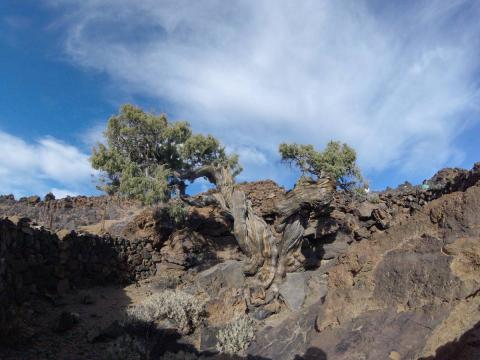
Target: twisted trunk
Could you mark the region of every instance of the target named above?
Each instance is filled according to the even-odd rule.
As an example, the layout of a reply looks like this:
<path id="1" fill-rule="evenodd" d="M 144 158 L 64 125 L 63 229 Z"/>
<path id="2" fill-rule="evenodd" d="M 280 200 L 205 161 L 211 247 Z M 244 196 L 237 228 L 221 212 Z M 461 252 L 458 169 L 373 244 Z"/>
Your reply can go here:
<path id="1" fill-rule="evenodd" d="M 284 200 L 276 204 L 277 210 L 280 215 L 272 225 L 267 224 L 263 218 L 255 214 L 250 201 L 246 198 L 245 193 L 237 188 L 230 171 L 227 167 L 209 165 L 198 169 L 188 174 L 186 178 L 192 181 L 200 177 L 205 177 L 216 186 L 219 191 L 215 196 L 223 209 L 230 214 L 234 220 L 234 235 L 241 249 L 249 259 L 245 269 L 245 274 L 254 275 L 260 288 L 267 289 L 276 281 L 282 279 L 287 271 L 291 271 L 298 267 L 302 257 L 300 250 L 303 235 L 308 217 L 304 214 L 314 206 L 326 206 L 331 202 L 335 188 L 334 182 L 329 179 L 321 179 L 315 182 L 311 181 L 301 181 L 293 190 L 288 192 Z"/>

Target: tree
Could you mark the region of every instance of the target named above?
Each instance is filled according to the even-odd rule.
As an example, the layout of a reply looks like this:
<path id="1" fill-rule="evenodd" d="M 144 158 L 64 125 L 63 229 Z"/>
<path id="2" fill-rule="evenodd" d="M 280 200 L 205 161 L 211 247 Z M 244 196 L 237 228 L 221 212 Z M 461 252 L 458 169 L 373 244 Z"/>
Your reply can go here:
<path id="1" fill-rule="evenodd" d="M 211 135 L 193 134 L 188 122 L 181 121 L 170 122 L 164 114 L 156 115 L 145 112 L 141 109 L 132 105 L 123 105 L 119 114 L 110 118 L 105 132 L 106 144 L 99 144 L 93 151 L 91 162 L 94 168 L 102 171 L 104 175 L 101 180 L 103 184 L 102 189 L 111 194 L 115 193 L 150 204 L 166 201 L 174 194 L 183 195 L 186 187 L 185 181 L 192 179 L 191 175 L 199 167 L 206 165 L 222 164 L 228 167 L 234 176 L 241 171 L 236 155 L 228 156 L 218 140 Z"/>
<path id="2" fill-rule="evenodd" d="M 127 196 L 138 198 L 150 203 L 167 199 L 173 193 L 178 193 L 180 200 L 185 187 L 185 182 L 204 177 L 217 187 L 217 192 L 213 194 L 218 204 L 233 220 L 233 233 L 241 249 L 245 253 L 247 261 L 244 271 L 252 277 L 248 288 L 256 305 L 270 301 L 277 296 L 278 286 L 271 286 L 282 279 L 286 272 L 298 270 L 302 266 L 303 256 L 300 251 L 304 232 L 312 208 L 327 207 L 332 200 L 336 184 L 329 178 L 320 178 L 315 181 L 305 181 L 299 184 L 280 201 L 276 205 L 278 215 L 273 222 L 268 223 L 255 212 L 244 191 L 235 184 L 235 176 L 240 170 L 237 156 L 228 156 L 223 148 L 213 136 L 193 135 L 187 122 L 170 123 L 164 115 L 157 116 L 146 113 L 140 109 L 131 105 L 127 105 L 121 108 L 120 114 L 110 118 L 106 133 L 107 145 L 100 145 L 95 149 L 91 159 L 93 166 L 106 173 L 105 190 L 111 192 L 118 192 Z M 266 291 L 271 291 L 273 296 L 265 296 Z M 323 177 L 321 171 L 318 176 Z"/>
<path id="3" fill-rule="evenodd" d="M 330 141 L 322 152 L 316 151 L 312 145 L 290 144 L 282 143 L 279 147 L 279 151 L 284 162 L 298 167 L 302 173 L 302 178 L 308 174 L 319 178 L 329 177 L 336 181 L 337 185 L 343 189 L 349 189 L 354 185 L 363 181 L 362 175 L 356 163 L 356 154 L 355 150 L 346 144 L 335 141 Z"/>

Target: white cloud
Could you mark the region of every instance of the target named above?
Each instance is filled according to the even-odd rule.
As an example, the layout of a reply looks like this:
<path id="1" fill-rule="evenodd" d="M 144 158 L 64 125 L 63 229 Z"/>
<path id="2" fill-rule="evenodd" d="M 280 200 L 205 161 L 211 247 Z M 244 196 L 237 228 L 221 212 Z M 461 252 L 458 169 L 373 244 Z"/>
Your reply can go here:
<path id="1" fill-rule="evenodd" d="M 433 168 L 463 158 L 455 140 L 465 127 L 467 117 L 479 110 L 472 105 L 478 100 L 476 81 L 479 62 L 477 51 L 480 37 L 479 6 L 477 2 L 459 1 L 381 2 L 351 1 L 292 1 L 262 0 L 227 1 L 147 0 L 141 2 L 125 0 L 51 0 L 50 4 L 64 10 L 66 16 L 56 24 L 66 29 L 65 48 L 72 61 L 86 67 L 104 71 L 126 92 L 146 94 L 173 103 L 178 116 L 191 120 L 195 127 L 218 135 L 231 149 L 240 149 L 246 162 L 274 162 L 277 143 L 284 141 L 311 143 L 321 147 L 331 138 L 349 142 L 358 150 L 361 165 L 372 174 L 392 167 L 398 167 L 409 173 L 429 174 Z M 256 168 L 257 176 L 282 178 L 274 164 Z"/>
<path id="2" fill-rule="evenodd" d="M 53 138 L 48 137 L 29 143 L 18 137 L 0 131 L 0 153 L 3 154 L 0 158 L 0 194 L 12 193 L 17 196 L 22 196 L 36 193 L 42 195 L 50 191 L 62 198 L 68 194 L 72 195 L 91 187 L 91 175 L 96 172 L 89 166 L 88 155 L 81 152 L 76 148 Z M 52 184 L 62 186 L 62 189 L 52 186 Z"/>
<path id="3" fill-rule="evenodd" d="M 225 150 L 229 153 L 235 153 L 239 155 L 239 159 L 242 164 L 247 165 L 264 165 L 268 162 L 267 157 L 263 152 L 259 150 L 254 147 L 243 146 L 235 146 L 233 147 L 227 146 Z"/>
<path id="4" fill-rule="evenodd" d="M 73 192 L 69 190 L 65 189 L 52 188 L 51 191 L 57 199 L 66 198 L 64 197 L 70 196 L 72 197 L 80 195 L 79 193 Z"/>
<path id="5" fill-rule="evenodd" d="M 91 127 L 86 131 L 79 136 L 80 139 L 86 147 L 90 150 L 94 147 L 98 145 L 98 143 L 104 143 L 105 141 L 104 133 L 105 129 L 105 122 L 101 122 Z"/>

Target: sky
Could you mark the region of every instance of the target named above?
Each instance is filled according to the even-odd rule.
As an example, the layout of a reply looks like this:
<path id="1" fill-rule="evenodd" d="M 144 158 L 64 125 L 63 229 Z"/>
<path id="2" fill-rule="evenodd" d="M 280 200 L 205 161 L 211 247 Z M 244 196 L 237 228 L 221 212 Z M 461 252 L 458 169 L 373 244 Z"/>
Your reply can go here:
<path id="1" fill-rule="evenodd" d="M 470 168 L 480 158 L 479 123 L 480 51 L 480 2 L 455 0 L 402 1 L 268 0 L 138 0 L 1 0 L 0 6 L 0 193 L 21 196 L 51 192 L 58 196 L 98 193 L 95 186 L 98 174 L 90 167 L 88 159 L 92 148 L 100 140 L 107 121 L 125 103 L 133 103 L 151 112 L 165 113 L 173 120 L 188 120 L 195 131 L 212 134 L 219 138 L 229 151 L 238 153 L 244 170 L 237 180 L 248 181 L 270 178 L 289 189 L 299 173 L 282 164 L 277 149 L 280 142 L 312 144 L 320 151 L 330 139 L 346 142 L 356 149 L 360 167 L 374 190 L 396 186 L 406 180 L 417 184 L 445 166 Z M 205 181 L 192 185 L 191 193 L 205 189 Z"/>

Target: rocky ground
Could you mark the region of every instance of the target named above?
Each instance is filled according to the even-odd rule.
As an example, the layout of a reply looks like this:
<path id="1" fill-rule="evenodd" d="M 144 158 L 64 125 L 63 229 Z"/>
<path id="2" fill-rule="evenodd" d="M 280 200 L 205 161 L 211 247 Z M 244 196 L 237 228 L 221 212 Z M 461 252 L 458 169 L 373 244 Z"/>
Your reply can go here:
<path id="1" fill-rule="evenodd" d="M 112 284 L 101 287 L 70 289 L 63 294 L 35 297 L 19 305 L 18 336 L 1 341 L 0 359 L 81 359 L 138 358 L 139 353 L 158 359 L 237 358 L 216 353 L 220 342 L 228 343 L 228 334 L 243 340 L 246 347 L 239 352 L 239 358 L 278 359 L 480 359 L 480 165 L 470 170 L 444 169 L 422 186 L 402 185 L 398 188 L 365 195 L 337 193 L 329 209 L 318 209 L 311 212 L 304 237 L 299 269 L 288 274 L 279 286 L 277 296 L 265 301 L 270 294 L 250 294 L 249 279 L 242 272 L 244 258 L 231 234 L 232 222 L 216 203 L 210 192 L 191 198 L 187 222 L 180 228 L 172 223 L 161 209 L 147 209 L 137 204 L 104 197 L 60 199 L 32 197 L 18 200 L 5 196 L 0 198 L 0 215 L 12 218 L 28 217 L 50 230 L 72 229 L 103 235 L 107 233 L 131 239 L 146 239 L 160 255 L 155 276 L 129 284 Z M 258 215 L 271 223 L 277 214 L 276 205 L 288 194 L 272 181 L 241 184 Z M 155 303 L 168 310 L 151 313 L 150 306 Z M 247 300 L 256 296 L 261 300 L 258 305 Z M 228 327 L 233 323 L 242 324 L 233 330 Z"/>

